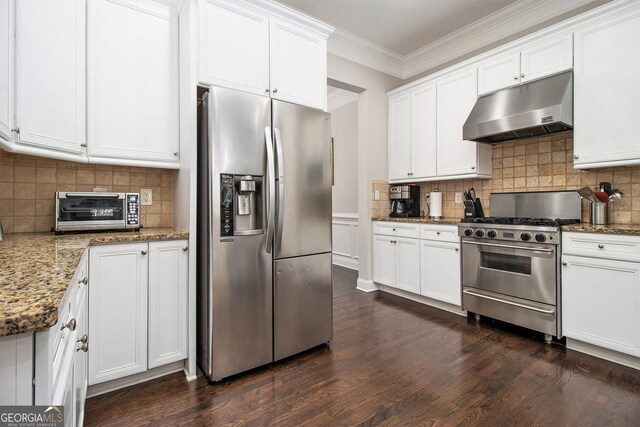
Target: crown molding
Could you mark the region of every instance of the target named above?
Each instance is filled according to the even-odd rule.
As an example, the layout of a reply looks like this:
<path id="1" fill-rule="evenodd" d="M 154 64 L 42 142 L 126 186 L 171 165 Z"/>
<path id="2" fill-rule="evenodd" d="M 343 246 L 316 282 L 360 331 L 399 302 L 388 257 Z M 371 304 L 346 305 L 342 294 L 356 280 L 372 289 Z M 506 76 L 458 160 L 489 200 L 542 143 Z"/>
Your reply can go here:
<path id="1" fill-rule="evenodd" d="M 336 27 L 334 33 L 329 37 L 327 46 L 328 52 L 335 55 L 365 66 L 399 78 L 404 79 L 404 56 L 369 40 L 340 28 Z"/>
<path id="2" fill-rule="evenodd" d="M 544 22 L 591 3 L 597 0 L 519 0 L 444 37 L 407 55 L 400 54 L 364 38 L 339 28 L 329 37 L 328 52 L 376 70 L 404 79 L 411 77 L 458 58 L 464 55 L 501 40 Z"/>

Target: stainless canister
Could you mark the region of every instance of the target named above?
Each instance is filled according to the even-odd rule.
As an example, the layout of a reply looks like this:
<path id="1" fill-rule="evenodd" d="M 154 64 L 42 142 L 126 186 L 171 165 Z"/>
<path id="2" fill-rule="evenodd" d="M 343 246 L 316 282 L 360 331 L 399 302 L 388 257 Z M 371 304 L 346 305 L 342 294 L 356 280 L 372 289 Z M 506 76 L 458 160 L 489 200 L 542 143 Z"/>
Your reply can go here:
<path id="1" fill-rule="evenodd" d="M 591 224 L 596 225 L 609 225 L 608 218 L 608 203 L 591 203 Z"/>

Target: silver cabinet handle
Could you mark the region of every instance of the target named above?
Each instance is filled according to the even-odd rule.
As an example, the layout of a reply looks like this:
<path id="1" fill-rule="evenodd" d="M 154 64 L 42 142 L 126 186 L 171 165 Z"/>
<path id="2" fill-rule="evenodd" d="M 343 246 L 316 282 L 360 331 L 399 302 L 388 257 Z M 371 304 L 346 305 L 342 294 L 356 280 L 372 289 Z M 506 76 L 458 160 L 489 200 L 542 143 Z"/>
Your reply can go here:
<path id="1" fill-rule="evenodd" d="M 398 230 L 395 228 L 392 229 L 394 232 Z"/>
<path id="2" fill-rule="evenodd" d="M 598 244 L 598 248 L 600 249 L 604 249 L 604 244 Z"/>
<path id="3" fill-rule="evenodd" d="M 473 166 L 472 165 L 471 170 L 475 170 L 476 168 L 477 167 Z"/>
<path id="4" fill-rule="evenodd" d="M 77 350 L 75 351 L 82 351 L 86 353 L 88 350 L 88 345 L 87 343 L 83 343 L 75 349 Z"/>
<path id="5" fill-rule="evenodd" d="M 173 156 L 178 156 L 179 155 L 179 151 L 178 153 L 177 151 L 173 153 L 175 155 Z"/>
<path id="6" fill-rule="evenodd" d="M 579 156 L 578 155 L 574 155 L 574 159 L 579 159 Z"/>
<path id="7" fill-rule="evenodd" d="M 514 302 L 509 301 L 502 299 L 480 294 L 467 290 L 463 290 L 463 293 L 480 298 L 486 299 L 507 304 L 534 311 L 546 314 L 552 314 L 556 311 L 552 309 L 550 310 L 542 309 Z"/>
<path id="8" fill-rule="evenodd" d="M 437 235 L 441 235 L 441 232 L 439 231 L 437 231 Z"/>
<path id="9" fill-rule="evenodd" d="M 553 253 L 555 249 L 547 248 L 521 247 L 519 246 L 488 243 L 473 242 L 469 241 L 464 241 L 463 244 L 471 244 L 481 246 L 486 246 L 502 248 L 513 249 L 548 253 Z"/>
<path id="10" fill-rule="evenodd" d="M 265 127 L 264 131 L 265 135 L 265 146 L 267 158 L 267 167 L 266 176 L 267 186 L 267 195 L 266 230 L 265 249 L 266 253 L 271 253 L 274 233 L 275 207 L 275 190 L 275 162 L 271 127 Z"/>
<path id="11" fill-rule="evenodd" d="M 72 318 L 69 322 L 65 324 L 63 323 L 61 326 L 61 330 L 68 329 L 72 331 L 75 331 L 77 326 L 77 322 L 75 318 Z"/>
<path id="12" fill-rule="evenodd" d="M 182 251 L 186 252 L 187 250 L 188 252 L 188 247 L 186 246 L 185 245 L 182 249 Z"/>
<path id="13" fill-rule="evenodd" d="M 88 279 L 86 276 L 77 283 L 81 284 L 86 285 L 88 284 Z"/>
<path id="14" fill-rule="evenodd" d="M 461 251 L 460 250 L 460 249 L 456 247 L 455 250 L 457 252 Z"/>
<path id="15" fill-rule="evenodd" d="M 275 87 L 273 90 L 273 93 L 277 93 L 278 91 L 277 87 L 276 89 Z"/>
<path id="16" fill-rule="evenodd" d="M 567 262 L 562 262 L 563 267 L 564 266 L 567 266 Z"/>
<path id="17" fill-rule="evenodd" d="M 83 343 L 87 343 L 88 341 L 88 336 L 89 335 L 85 334 L 76 342 Z"/>
<path id="18" fill-rule="evenodd" d="M 265 90 L 266 93 L 269 93 L 270 91 L 269 87 L 268 89 L 267 87 Z"/>
<path id="19" fill-rule="evenodd" d="M 518 76 L 516 76 L 518 75 L 514 76 L 514 80 L 518 80 Z"/>
<path id="20" fill-rule="evenodd" d="M 148 254 L 147 253 L 147 250 L 141 250 L 141 254 L 144 255 Z"/>
<path id="21" fill-rule="evenodd" d="M 524 72 L 523 74 L 522 72 L 520 75 L 521 78 L 524 78 L 525 76 Z"/>

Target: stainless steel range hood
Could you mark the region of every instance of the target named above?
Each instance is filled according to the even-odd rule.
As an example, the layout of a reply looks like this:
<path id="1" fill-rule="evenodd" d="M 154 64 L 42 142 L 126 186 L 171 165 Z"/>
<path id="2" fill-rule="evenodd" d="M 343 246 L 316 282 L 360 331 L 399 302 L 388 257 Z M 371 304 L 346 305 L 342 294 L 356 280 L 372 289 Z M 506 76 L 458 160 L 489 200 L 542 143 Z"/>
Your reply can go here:
<path id="1" fill-rule="evenodd" d="M 496 143 L 565 131 L 573 128 L 573 88 L 572 71 L 568 71 L 553 76 L 483 96 L 478 99 L 463 127 L 463 139 L 467 140 L 490 143 Z"/>

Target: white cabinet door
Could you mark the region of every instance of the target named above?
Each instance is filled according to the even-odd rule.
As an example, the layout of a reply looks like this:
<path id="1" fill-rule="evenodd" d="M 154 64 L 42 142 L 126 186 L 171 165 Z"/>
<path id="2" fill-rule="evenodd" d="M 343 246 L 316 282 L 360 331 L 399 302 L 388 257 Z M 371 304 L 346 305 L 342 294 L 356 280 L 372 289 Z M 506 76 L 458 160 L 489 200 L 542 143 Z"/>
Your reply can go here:
<path id="1" fill-rule="evenodd" d="M 394 238 L 395 254 L 395 287 L 410 292 L 420 294 L 420 247 L 418 239 Z"/>
<path id="2" fill-rule="evenodd" d="M 187 241 L 149 242 L 149 288 L 148 365 L 149 369 L 187 358 L 187 318 L 188 252 Z"/>
<path id="3" fill-rule="evenodd" d="M 373 276 L 374 282 L 389 286 L 395 286 L 395 249 L 393 241 L 393 237 L 381 235 L 374 235 L 373 256 Z"/>
<path id="4" fill-rule="evenodd" d="M 520 84 L 520 53 L 517 52 L 496 58 L 492 58 L 478 66 L 478 95 L 481 95 Z"/>
<path id="5" fill-rule="evenodd" d="M 437 144 L 438 156 L 437 167 L 439 176 L 473 174 L 477 173 L 478 163 L 478 152 L 477 143 L 463 140 L 462 129 L 467 118 L 476 101 L 477 86 L 476 69 L 471 68 L 444 78 L 437 83 L 438 116 L 437 135 Z"/>
<path id="6" fill-rule="evenodd" d="M 389 179 L 394 180 L 409 179 L 411 171 L 411 116 L 412 112 L 411 103 L 411 95 L 407 93 L 389 98 L 389 167 Z"/>
<path id="7" fill-rule="evenodd" d="M 562 71 L 571 69 L 573 66 L 573 35 L 570 33 L 562 37 L 554 37 L 550 39 L 537 42 L 522 49 L 521 54 L 521 70 L 520 79 L 522 83 L 548 76 Z"/>
<path id="8" fill-rule="evenodd" d="M 269 18 L 266 13 L 243 2 L 235 0 L 199 0 L 199 36 L 199 82 L 219 85 L 265 96 L 269 96 Z"/>
<path id="9" fill-rule="evenodd" d="M 86 287 L 81 284 L 78 292 L 82 292 L 81 303 L 77 308 L 77 312 L 75 317 L 77 321 L 78 338 L 80 342 L 77 343 L 79 350 L 76 350 L 74 361 L 74 380 L 75 412 L 74 416 L 76 426 L 81 426 L 84 418 L 84 405 L 86 400 L 88 367 L 87 364 L 87 352 L 83 351 L 82 345 L 89 346 L 88 337 L 88 313 L 86 307 Z"/>
<path id="10" fill-rule="evenodd" d="M 437 160 L 436 156 L 437 134 L 436 130 L 437 124 L 437 109 L 436 84 L 430 84 L 412 91 L 411 125 L 412 129 L 411 136 L 411 152 L 410 157 L 412 178 L 427 178 L 436 176 L 437 171 L 436 166 Z"/>
<path id="11" fill-rule="evenodd" d="M 562 313 L 563 335 L 574 339 L 640 357 L 640 264 L 620 261 L 572 256 L 563 256 L 562 281 Z"/>
<path id="12" fill-rule="evenodd" d="M 16 2 L 17 12 L 17 105 L 18 115 L 16 123 L 20 129 L 19 142 L 28 145 L 74 153 L 83 153 L 86 140 L 86 67 L 85 0 L 21 0 Z"/>
<path id="13" fill-rule="evenodd" d="M 14 101 L 13 94 L 14 81 L 13 83 L 14 57 L 14 5 L 13 0 L 0 0 L 0 138 L 10 140 L 12 136 L 13 120 L 13 105 Z"/>
<path id="14" fill-rule="evenodd" d="M 107 381 L 145 371 L 147 367 L 147 327 L 148 243 L 142 243 L 90 247 L 89 298 L 89 334 L 90 339 L 89 364 L 89 385 Z"/>
<path id="15" fill-rule="evenodd" d="M 425 296 L 459 306 L 461 305 L 460 246 L 458 243 L 447 243 L 423 240 L 421 243 L 420 253 L 421 285 L 420 293 Z"/>
<path id="16" fill-rule="evenodd" d="M 149 2 L 138 2 L 130 0 L 94 0 L 89 3 L 89 62 L 89 112 L 88 116 L 89 136 L 88 149 L 89 157 L 101 157 L 147 161 L 178 162 L 178 75 L 177 16 L 171 7 Z"/>
<path id="17" fill-rule="evenodd" d="M 327 50 L 327 44 L 325 36 L 283 19 L 272 17 L 270 24 L 270 85 L 272 98 L 320 109 L 326 110 L 327 88 L 327 66 L 326 62 Z"/>
<path id="18" fill-rule="evenodd" d="M 613 166 L 612 161 L 619 165 L 640 164 L 640 135 L 634 125 L 640 116 L 640 87 L 638 73 L 640 66 L 640 56 L 630 54 L 630 42 L 640 40 L 640 13 L 634 12 L 609 22 L 602 22 L 598 25 L 593 25 L 575 33 L 574 102 L 574 165 L 580 168 Z"/>

